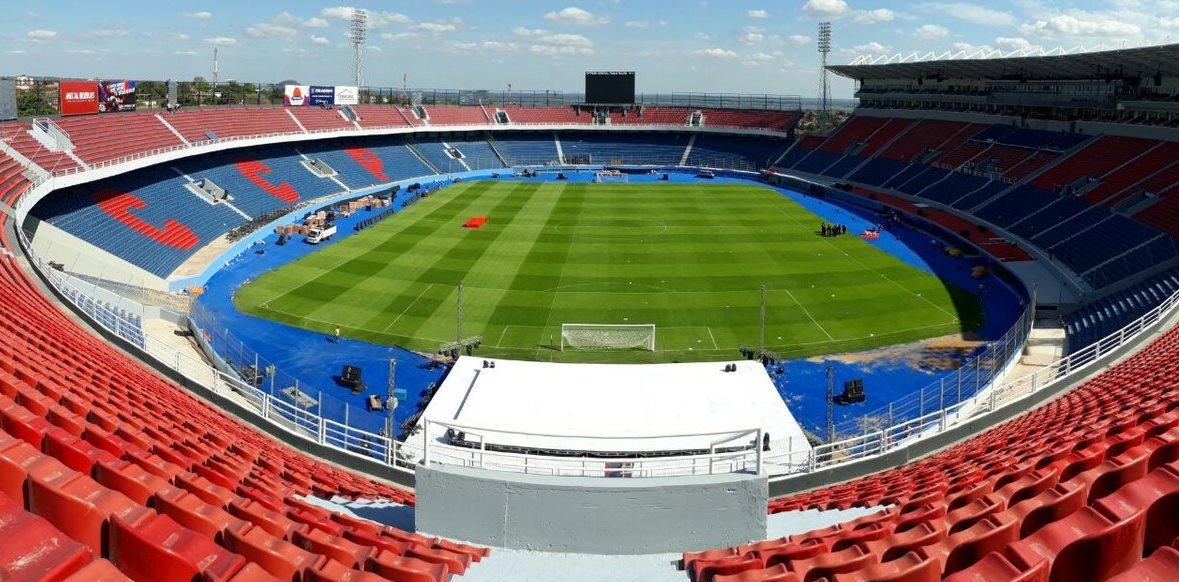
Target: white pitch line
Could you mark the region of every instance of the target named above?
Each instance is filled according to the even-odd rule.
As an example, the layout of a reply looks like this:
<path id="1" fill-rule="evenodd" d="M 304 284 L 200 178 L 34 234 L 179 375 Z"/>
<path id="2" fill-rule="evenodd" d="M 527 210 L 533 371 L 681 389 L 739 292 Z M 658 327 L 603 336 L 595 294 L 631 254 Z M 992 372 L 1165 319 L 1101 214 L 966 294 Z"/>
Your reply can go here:
<path id="1" fill-rule="evenodd" d="M 382 330 L 382 334 L 399 321 L 404 314 L 427 292 L 435 285 L 431 283 L 405 308 L 402 311 L 395 319 Z"/>
<path id="2" fill-rule="evenodd" d="M 714 345 L 714 349 L 720 349 L 718 344 L 714 336 L 710 326 L 706 326 L 712 342 Z"/>
<path id="3" fill-rule="evenodd" d="M 500 348 L 502 343 L 502 341 L 506 334 L 506 331 L 512 326 L 510 325 L 506 325 L 499 339 L 496 344 L 495 348 Z"/>
<path id="4" fill-rule="evenodd" d="M 834 341 L 834 337 L 817 321 L 803 305 L 792 293 L 789 289 L 783 289 L 797 305 L 801 308 L 804 313 L 812 322 L 818 328 L 829 338 L 827 339 Z"/>

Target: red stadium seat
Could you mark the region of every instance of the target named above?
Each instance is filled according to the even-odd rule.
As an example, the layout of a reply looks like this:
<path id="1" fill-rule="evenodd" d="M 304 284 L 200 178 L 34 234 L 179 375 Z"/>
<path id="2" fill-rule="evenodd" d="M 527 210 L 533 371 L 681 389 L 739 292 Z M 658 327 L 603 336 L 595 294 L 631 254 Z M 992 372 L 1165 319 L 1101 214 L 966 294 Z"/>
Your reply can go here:
<path id="1" fill-rule="evenodd" d="M 89 548 L 69 538 L 45 520 L 23 510 L 19 504 L 0 492 L 0 574 L 0 579 L 13 582 L 43 580 L 61 580 L 77 572 L 93 559 Z"/>
<path id="2" fill-rule="evenodd" d="M 136 579 L 163 582 L 188 582 L 201 575 L 216 579 L 228 580 L 247 563 L 241 556 L 231 553 L 192 531 L 182 527 L 167 516 L 158 515 L 134 524 L 124 521 L 117 516 L 113 518 L 110 537 L 110 559 L 124 572 Z"/>
<path id="3" fill-rule="evenodd" d="M 240 529 L 232 529 L 227 532 L 224 544 L 227 549 L 241 555 L 247 559 L 258 564 L 271 574 L 282 580 L 298 580 L 303 576 L 304 572 L 315 567 L 327 558 L 302 549 L 297 546 L 271 534 L 260 527 L 251 527 Z"/>

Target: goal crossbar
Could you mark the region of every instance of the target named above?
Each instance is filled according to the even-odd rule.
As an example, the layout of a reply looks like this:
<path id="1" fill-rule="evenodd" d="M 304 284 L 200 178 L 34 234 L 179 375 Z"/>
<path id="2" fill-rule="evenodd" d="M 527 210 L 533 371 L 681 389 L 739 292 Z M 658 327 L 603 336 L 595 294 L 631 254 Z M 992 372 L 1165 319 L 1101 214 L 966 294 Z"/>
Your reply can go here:
<path id="1" fill-rule="evenodd" d="M 596 351 L 642 349 L 655 352 L 656 325 L 652 324 L 602 324 L 566 323 L 561 325 L 561 350 L 572 349 Z"/>

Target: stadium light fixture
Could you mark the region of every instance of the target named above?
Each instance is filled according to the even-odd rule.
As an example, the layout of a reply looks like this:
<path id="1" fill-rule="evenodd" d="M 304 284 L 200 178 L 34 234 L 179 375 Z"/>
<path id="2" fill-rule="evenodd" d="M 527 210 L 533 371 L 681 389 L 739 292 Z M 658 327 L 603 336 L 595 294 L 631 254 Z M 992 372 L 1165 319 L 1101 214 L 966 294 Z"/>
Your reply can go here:
<path id="1" fill-rule="evenodd" d="M 819 23 L 818 38 L 818 50 L 821 55 L 819 110 L 818 128 L 821 133 L 831 128 L 830 102 L 830 81 L 828 67 L 828 57 L 832 47 L 832 22 L 826 21 Z"/>
<path id="2" fill-rule="evenodd" d="M 367 38 L 367 11 L 358 8 L 353 10 L 351 21 L 350 39 L 354 47 L 354 82 L 358 89 L 362 84 L 362 50 Z"/>

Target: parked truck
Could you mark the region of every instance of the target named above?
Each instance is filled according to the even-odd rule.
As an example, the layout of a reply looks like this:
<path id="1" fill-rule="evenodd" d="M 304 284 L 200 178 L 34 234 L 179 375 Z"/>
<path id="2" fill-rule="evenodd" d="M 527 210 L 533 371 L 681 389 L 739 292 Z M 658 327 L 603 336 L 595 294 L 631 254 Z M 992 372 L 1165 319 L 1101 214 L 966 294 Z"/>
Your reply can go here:
<path id="1" fill-rule="evenodd" d="M 319 244 L 320 242 L 328 240 L 337 233 L 337 227 L 334 225 L 329 225 L 327 226 L 314 228 L 310 229 L 306 238 L 306 242 L 313 244 Z"/>

